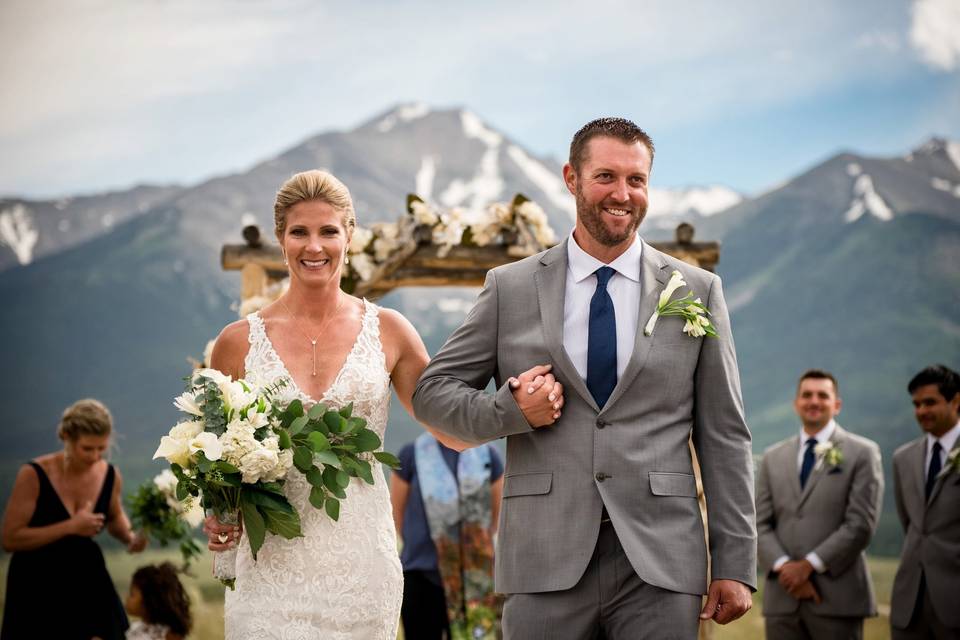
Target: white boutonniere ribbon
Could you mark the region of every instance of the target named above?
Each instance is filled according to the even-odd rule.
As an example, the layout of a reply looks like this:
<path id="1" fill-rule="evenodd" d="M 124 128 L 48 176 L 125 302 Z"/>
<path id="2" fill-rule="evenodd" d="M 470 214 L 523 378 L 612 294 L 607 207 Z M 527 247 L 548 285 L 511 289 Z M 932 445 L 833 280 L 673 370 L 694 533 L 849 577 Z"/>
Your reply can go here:
<path id="1" fill-rule="evenodd" d="M 945 476 L 952 472 L 960 472 L 960 448 L 954 447 L 947 455 L 945 465 L 938 475 L 938 477 Z"/>
<path id="2" fill-rule="evenodd" d="M 644 335 L 648 336 L 652 335 L 655 324 L 660 316 L 682 316 L 686 321 L 683 332 L 694 338 L 706 335 L 714 337 L 718 335 L 708 317 L 709 311 L 699 298 L 694 299 L 693 291 L 689 291 L 686 296 L 675 300 L 670 299 L 679 288 L 687 285 L 679 271 L 674 270 L 669 281 L 660 295 L 657 308 L 650 317 L 644 329 Z"/>
<path id="3" fill-rule="evenodd" d="M 825 463 L 834 469 L 843 463 L 844 457 L 841 450 L 835 443 L 828 441 L 829 442 L 820 443 L 815 446 L 814 450 L 817 460 L 816 466 L 819 468 Z"/>

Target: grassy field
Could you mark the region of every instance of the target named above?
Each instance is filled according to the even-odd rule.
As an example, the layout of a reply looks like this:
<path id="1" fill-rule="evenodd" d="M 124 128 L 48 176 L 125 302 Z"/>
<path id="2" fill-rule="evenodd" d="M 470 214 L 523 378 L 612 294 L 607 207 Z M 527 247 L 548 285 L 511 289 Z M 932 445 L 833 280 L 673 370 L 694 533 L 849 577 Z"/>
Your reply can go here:
<path id="1" fill-rule="evenodd" d="M 192 571 L 193 576 L 182 578 L 193 602 L 194 630 L 190 637 L 195 640 L 218 640 L 223 638 L 223 589 L 211 576 L 211 558 L 206 554 Z M 878 599 L 880 616 L 866 621 L 864 639 L 869 640 L 885 640 L 890 638 L 888 622 L 889 600 L 898 560 L 894 558 L 870 558 L 869 563 Z M 138 555 L 131 555 L 119 550 L 105 551 L 108 567 L 121 598 L 125 597 L 131 576 L 137 567 L 166 560 L 176 561 L 178 557 L 175 551 L 151 550 Z M 760 612 L 760 592 L 754 596 L 754 607 L 744 618 L 730 625 L 722 626 L 713 625 L 708 636 L 713 640 L 759 640 L 764 638 L 763 621 Z M 3 602 L 6 583 L 6 573 L 9 557 L 6 553 L 0 561 L 0 610 Z"/>

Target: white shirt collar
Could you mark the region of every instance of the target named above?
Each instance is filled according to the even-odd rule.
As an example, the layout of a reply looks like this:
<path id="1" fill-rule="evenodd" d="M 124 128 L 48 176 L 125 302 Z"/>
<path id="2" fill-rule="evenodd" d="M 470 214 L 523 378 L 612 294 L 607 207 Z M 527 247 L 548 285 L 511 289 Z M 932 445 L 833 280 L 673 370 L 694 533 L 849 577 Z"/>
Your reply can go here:
<path id="1" fill-rule="evenodd" d="M 926 449 L 928 459 L 931 454 L 935 442 L 939 441 L 944 452 L 948 452 L 952 450 L 957 441 L 960 436 L 960 422 L 959 422 L 942 436 L 939 439 L 928 433 L 927 436 Z"/>
<path id="2" fill-rule="evenodd" d="M 818 445 L 827 442 L 831 438 L 837 427 L 837 424 L 834 419 L 831 419 L 824 428 L 819 431 L 815 436 L 809 435 L 801 426 L 800 435 L 800 441 L 801 447 L 804 447 L 807 440 L 812 437 L 816 439 Z"/>
<path id="3" fill-rule="evenodd" d="M 640 283 L 640 275 L 643 241 L 638 234 L 636 239 L 624 253 L 607 265 L 589 254 L 578 245 L 571 232 L 567 243 L 568 267 L 574 277 L 574 281 L 578 283 L 590 276 L 598 269 L 604 266 L 608 266 L 612 268 L 618 273 L 636 282 Z"/>

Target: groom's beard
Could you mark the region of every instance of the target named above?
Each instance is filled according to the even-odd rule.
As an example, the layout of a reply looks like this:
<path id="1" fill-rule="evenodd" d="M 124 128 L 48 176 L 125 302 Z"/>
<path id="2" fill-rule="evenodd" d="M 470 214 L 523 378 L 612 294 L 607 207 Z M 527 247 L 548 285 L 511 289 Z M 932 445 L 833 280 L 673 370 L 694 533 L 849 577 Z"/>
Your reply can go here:
<path id="1" fill-rule="evenodd" d="M 620 244 L 636 233 L 639 226 L 647 213 L 647 203 L 641 208 L 617 204 L 614 208 L 626 209 L 630 210 L 629 216 L 631 220 L 622 232 L 617 233 L 608 228 L 603 220 L 602 203 L 592 204 L 587 202 L 578 183 L 575 197 L 578 217 L 592 237 L 598 242 L 606 246 L 615 246 Z"/>

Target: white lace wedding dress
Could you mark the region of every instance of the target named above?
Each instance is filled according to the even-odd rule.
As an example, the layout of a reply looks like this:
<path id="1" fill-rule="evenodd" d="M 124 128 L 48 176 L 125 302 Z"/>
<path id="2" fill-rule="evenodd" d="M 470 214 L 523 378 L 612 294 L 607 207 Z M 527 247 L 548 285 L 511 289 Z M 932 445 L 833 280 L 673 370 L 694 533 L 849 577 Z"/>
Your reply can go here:
<path id="1" fill-rule="evenodd" d="M 308 503 L 310 486 L 300 472 L 293 468 L 286 478 L 285 493 L 300 514 L 303 537 L 287 540 L 270 533 L 254 562 L 246 538 L 240 540 L 235 591 L 226 590 L 225 611 L 226 640 L 276 639 L 281 640 L 396 640 L 402 598 L 403 582 L 388 490 L 382 471 L 375 465 L 375 486 L 352 478 L 337 523 Z M 366 301 L 361 331 L 334 382 L 319 401 L 338 408 L 354 402 L 354 414 L 367 418 L 369 427 L 383 438 L 388 414 L 390 383 L 380 339 L 378 307 Z M 246 373 L 269 382 L 285 377 L 290 381 L 284 392 L 288 399 L 299 398 L 307 407 L 316 401 L 298 388 L 265 333 L 263 320 L 255 313 L 248 316 L 250 348 L 245 361 Z"/>

